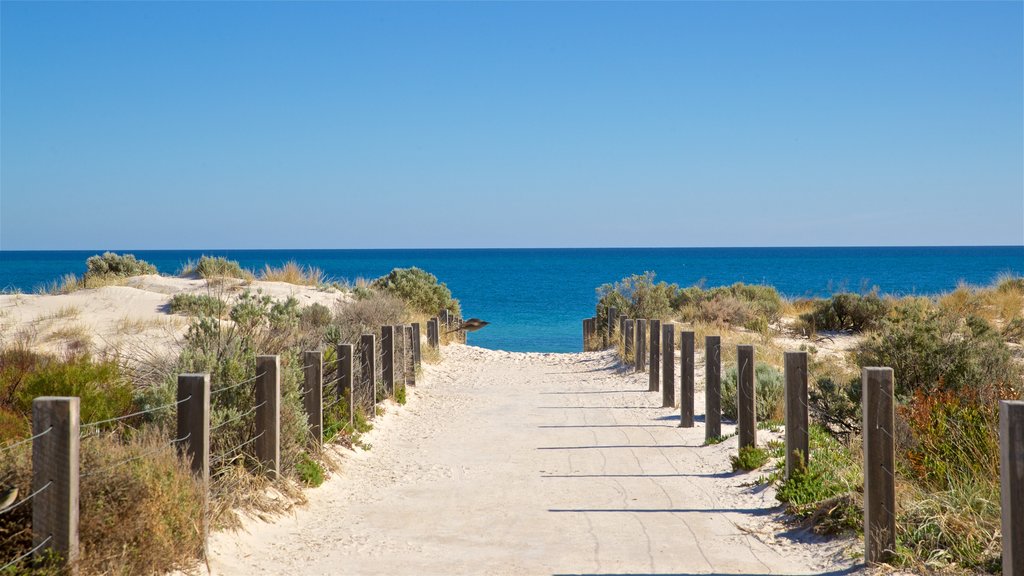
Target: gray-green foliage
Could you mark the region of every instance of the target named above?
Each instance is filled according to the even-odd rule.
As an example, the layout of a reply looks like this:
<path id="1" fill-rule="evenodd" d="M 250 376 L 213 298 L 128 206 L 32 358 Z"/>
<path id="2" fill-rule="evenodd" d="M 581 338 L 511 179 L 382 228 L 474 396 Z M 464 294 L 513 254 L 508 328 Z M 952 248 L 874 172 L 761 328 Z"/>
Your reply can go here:
<path id="1" fill-rule="evenodd" d="M 195 274 L 203 278 L 209 279 L 214 278 L 225 278 L 252 279 L 252 273 L 242 269 L 237 261 L 229 260 L 223 257 L 213 257 L 203 255 L 199 260 L 194 267 L 188 267 L 182 271 L 182 275 L 190 275 Z"/>
<path id="2" fill-rule="evenodd" d="M 755 366 L 755 397 L 757 420 L 764 421 L 776 419 L 780 415 L 784 394 L 784 389 L 782 373 L 771 365 L 760 363 Z M 721 401 L 722 413 L 725 418 L 736 420 L 737 416 L 737 394 L 738 372 L 736 366 L 732 365 L 728 367 L 722 377 L 721 384 Z"/>
<path id="3" fill-rule="evenodd" d="M 148 262 L 138 259 L 132 254 L 125 254 L 121 255 L 111 252 L 105 252 L 104 254 L 91 256 L 86 260 L 87 271 L 85 275 L 86 279 L 111 276 L 126 277 L 157 273 L 157 268 Z"/>
<path id="4" fill-rule="evenodd" d="M 603 326 L 607 325 L 608 308 L 615 307 L 619 314 L 625 314 L 630 318 L 667 319 L 672 311 L 670 303 L 678 287 L 664 282 L 655 282 L 655 273 L 648 271 L 641 275 L 628 276 L 612 284 L 604 284 L 596 289 L 598 298 L 598 322 Z"/>
<path id="5" fill-rule="evenodd" d="M 863 295 L 851 293 L 835 294 L 830 298 L 815 301 L 813 311 L 800 315 L 800 320 L 805 324 L 811 333 L 821 330 L 830 331 L 845 331 L 860 332 L 877 328 L 889 310 L 889 303 L 874 293 Z"/>
<path id="6" fill-rule="evenodd" d="M 432 316 L 438 314 L 446 308 L 457 316 L 462 314 L 458 300 L 453 299 L 450 291 L 444 283 L 440 283 L 434 275 L 416 267 L 393 269 L 388 275 L 375 279 L 371 286 L 375 289 L 399 298 L 408 304 L 413 311 Z"/>
<path id="7" fill-rule="evenodd" d="M 217 318 L 223 318 L 227 313 L 229 307 L 227 303 L 219 298 L 210 295 L 202 294 L 179 293 L 173 296 L 170 303 L 170 308 L 172 313 L 179 313 L 194 316 L 209 316 Z"/>

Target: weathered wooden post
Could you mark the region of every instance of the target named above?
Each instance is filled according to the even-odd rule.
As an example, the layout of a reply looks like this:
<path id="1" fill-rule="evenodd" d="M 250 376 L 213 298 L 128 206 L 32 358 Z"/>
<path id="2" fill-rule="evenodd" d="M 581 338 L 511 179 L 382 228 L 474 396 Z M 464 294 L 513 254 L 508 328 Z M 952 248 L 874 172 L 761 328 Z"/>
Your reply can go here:
<path id="1" fill-rule="evenodd" d="M 360 395 L 369 400 L 367 404 L 367 417 L 372 418 L 375 414 L 375 405 L 378 400 L 377 382 L 376 373 L 376 346 L 374 334 L 362 334 L 360 342 Z"/>
<path id="2" fill-rule="evenodd" d="M 210 374 L 182 374 L 178 376 L 177 389 L 177 428 L 176 432 L 177 448 L 189 462 L 192 473 L 201 480 L 203 490 L 202 494 L 204 514 L 201 521 L 204 549 L 204 557 L 209 529 L 209 517 L 206 513 L 209 509 L 210 431 L 210 401 L 211 393 Z"/>
<path id="3" fill-rule="evenodd" d="M 589 334 L 590 323 L 590 319 L 588 318 L 582 320 L 582 350 L 585 352 L 589 351 L 589 346 L 588 348 L 590 333 Z"/>
<path id="4" fill-rule="evenodd" d="M 625 329 L 626 315 L 620 313 L 618 321 L 618 331 L 619 343 L 624 349 L 625 343 Z"/>
<path id="5" fill-rule="evenodd" d="M 61 557 L 68 573 L 78 575 L 79 539 L 79 466 L 80 444 L 80 399 L 76 397 L 47 397 L 36 397 L 32 404 L 32 494 L 32 537 L 37 556 L 45 555 L 48 549 L 57 552 Z"/>
<path id="6" fill-rule="evenodd" d="M 1024 401 L 1001 401 L 1000 406 L 1000 417 L 1001 491 L 1003 570 L 1003 575 L 1017 575 L 1024 574 Z"/>
<path id="7" fill-rule="evenodd" d="M 358 405 L 358 401 L 353 382 L 353 362 L 354 356 L 352 344 L 340 344 L 336 346 L 337 364 L 337 378 L 336 389 L 338 397 L 343 397 L 348 393 L 348 398 L 350 421 L 350 425 L 354 430 L 355 422 L 355 413 Z"/>
<path id="8" fill-rule="evenodd" d="M 721 336 L 706 336 L 705 343 L 705 386 L 706 390 L 705 399 L 706 406 L 705 413 L 705 437 L 707 442 L 721 436 Z"/>
<path id="9" fill-rule="evenodd" d="M 624 338 L 624 362 L 628 363 L 634 360 L 635 335 L 634 328 L 634 321 L 631 319 L 626 319 L 623 324 L 624 324 L 623 334 Z"/>
<path id="10" fill-rule="evenodd" d="M 614 343 L 614 339 L 616 335 L 615 326 L 616 322 L 618 322 L 618 309 L 615 307 L 609 307 L 607 310 L 607 332 L 605 336 L 605 350 Z"/>
<path id="11" fill-rule="evenodd" d="M 787 480 L 799 463 L 806 466 L 808 462 L 809 452 L 808 376 L 807 371 L 807 352 L 785 352 L 784 357 L 785 389 L 785 439 L 786 461 L 785 473 Z"/>
<path id="12" fill-rule="evenodd" d="M 391 397 L 394 393 L 395 373 L 395 368 L 394 363 L 395 349 L 394 326 L 382 326 L 380 343 L 381 349 L 382 377 L 385 395 Z"/>
<path id="13" fill-rule="evenodd" d="M 660 367 L 661 363 L 660 354 L 661 326 L 660 320 L 651 318 L 650 323 L 649 384 L 649 391 L 660 391 Z"/>
<path id="14" fill-rule="evenodd" d="M 323 405 L 322 391 L 323 375 L 323 351 L 305 351 L 304 356 L 304 379 L 301 393 L 312 440 L 318 446 L 323 444 L 323 417 L 322 413 Z"/>
<path id="15" fill-rule="evenodd" d="M 864 519 L 865 559 L 868 564 L 886 563 L 890 560 L 895 549 L 896 520 L 895 501 L 894 396 L 892 368 L 867 367 L 862 370 L 864 468 Z"/>
<path id="16" fill-rule="evenodd" d="M 662 337 L 661 341 L 662 353 L 662 389 L 663 407 L 675 407 L 674 367 L 674 353 L 675 347 L 674 343 L 675 327 L 674 323 L 664 323 L 662 326 Z"/>
<path id="17" fill-rule="evenodd" d="M 405 349 L 404 362 L 405 374 L 404 385 L 409 386 L 415 386 L 416 358 L 416 345 L 414 340 L 415 336 L 413 326 L 405 326 Z"/>
<path id="18" fill-rule="evenodd" d="M 435 317 L 428 320 L 427 329 L 428 345 L 436 350 L 438 349 L 440 344 L 439 331 L 439 319 Z"/>
<path id="19" fill-rule="evenodd" d="M 737 350 L 737 368 L 738 372 L 737 391 L 737 429 L 739 448 L 756 446 L 756 399 L 755 376 L 755 360 L 754 347 L 750 345 L 738 345 Z"/>
<path id="20" fill-rule="evenodd" d="M 177 423 L 176 438 L 180 439 L 177 448 L 189 459 L 191 471 L 202 480 L 205 487 L 209 477 L 210 445 L 209 441 L 210 421 L 210 375 L 206 374 L 179 374 L 177 381 L 177 398 L 178 404 L 176 417 Z"/>
<path id="21" fill-rule="evenodd" d="M 255 431 L 256 435 L 254 443 L 255 457 L 264 467 L 270 476 L 276 478 L 280 471 L 280 361 L 277 355 L 257 356 L 256 363 L 257 378 L 255 384 Z"/>
<path id="22" fill-rule="evenodd" d="M 421 328 L 420 323 L 416 322 L 411 327 L 413 336 L 412 337 L 413 344 L 414 364 L 415 367 L 419 367 L 422 363 L 421 348 Z"/>
<path id="23" fill-rule="evenodd" d="M 644 371 L 646 367 L 647 343 L 647 319 L 638 319 L 636 322 L 636 332 L 635 369 L 638 373 Z"/>
<path id="24" fill-rule="evenodd" d="M 680 347 L 681 353 L 680 370 L 681 374 L 680 383 L 680 427 L 694 427 L 695 403 L 695 335 L 693 331 L 682 331 L 680 337 Z"/>
<path id="25" fill-rule="evenodd" d="M 404 325 L 394 325 L 394 388 L 396 392 L 399 387 L 404 385 L 405 379 L 405 367 L 404 358 L 406 353 L 405 342 L 405 332 Z"/>

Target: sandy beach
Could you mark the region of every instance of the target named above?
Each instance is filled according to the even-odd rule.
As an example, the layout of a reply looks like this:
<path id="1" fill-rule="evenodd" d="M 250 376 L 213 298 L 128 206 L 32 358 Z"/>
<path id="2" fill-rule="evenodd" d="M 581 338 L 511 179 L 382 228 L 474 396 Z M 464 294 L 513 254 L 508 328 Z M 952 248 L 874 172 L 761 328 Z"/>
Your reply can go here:
<path id="1" fill-rule="evenodd" d="M 736 437 L 714 446 L 703 446 L 703 385 L 698 369 L 697 426 L 680 429 L 678 411 L 661 407 L 660 393 L 647 391 L 647 374 L 620 367 L 610 351 L 572 354 L 509 353 L 453 344 L 444 348 L 444 362 L 429 367 L 406 406 L 391 408 L 364 439 L 372 448 L 341 453 L 341 469 L 319 488 L 308 491 L 308 504 L 270 523 L 249 518 L 241 531 L 214 533 L 209 544 L 212 574 L 616 574 L 620 573 L 767 574 L 847 574 L 859 570 L 852 553 L 860 549 L 853 539 L 825 541 L 779 522 L 782 512 L 771 488 L 750 485 L 761 472 L 732 473 L 728 457 L 736 451 Z M 771 435 L 762 431 L 760 443 Z"/>

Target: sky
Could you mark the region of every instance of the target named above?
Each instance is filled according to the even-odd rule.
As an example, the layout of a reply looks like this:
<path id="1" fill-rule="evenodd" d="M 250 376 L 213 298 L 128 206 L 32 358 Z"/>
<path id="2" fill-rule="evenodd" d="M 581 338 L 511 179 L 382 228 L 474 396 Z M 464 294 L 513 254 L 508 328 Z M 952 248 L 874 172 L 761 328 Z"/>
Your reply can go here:
<path id="1" fill-rule="evenodd" d="M 411 248 L 466 247 L 1024 245 L 1024 2 L 633 3 L 141 3 L 24 3 L 0 2 L 0 250 L 45 249 Z"/>

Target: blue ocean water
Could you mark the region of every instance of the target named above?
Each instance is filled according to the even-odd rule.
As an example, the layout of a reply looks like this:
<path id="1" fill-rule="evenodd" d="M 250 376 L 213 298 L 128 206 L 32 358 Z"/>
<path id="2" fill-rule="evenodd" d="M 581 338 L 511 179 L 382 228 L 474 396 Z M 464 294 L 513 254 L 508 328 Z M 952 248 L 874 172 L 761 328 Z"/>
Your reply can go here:
<path id="1" fill-rule="evenodd" d="M 511 351 L 573 352 L 581 348 L 581 320 L 594 314 L 596 286 L 649 270 L 657 273 L 658 279 L 686 286 L 702 281 L 709 287 L 739 282 L 771 284 L 790 297 L 827 295 L 839 291 L 864 291 L 876 286 L 885 294 L 934 294 L 954 289 L 959 281 L 986 285 L 1002 273 L 1024 274 L 1024 246 L 1005 247 L 754 248 L 523 249 L 265 250 L 131 251 L 169 275 L 177 272 L 185 262 L 203 254 L 223 256 L 239 261 L 244 268 L 261 269 L 266 263 L 276 267 L 290 260 L 318 267 L 333 279 L 375 278 L 397 267 L 418 266 L 438 276 L 461 301 L 465 317 L 478 317 L 492 322 L 491 326 L 469 335 L 469 344 Z M 87 257 L 102 251 L 0 251 L 0 289 L 30 291 L 69 272 L 83 274 Z"/>

